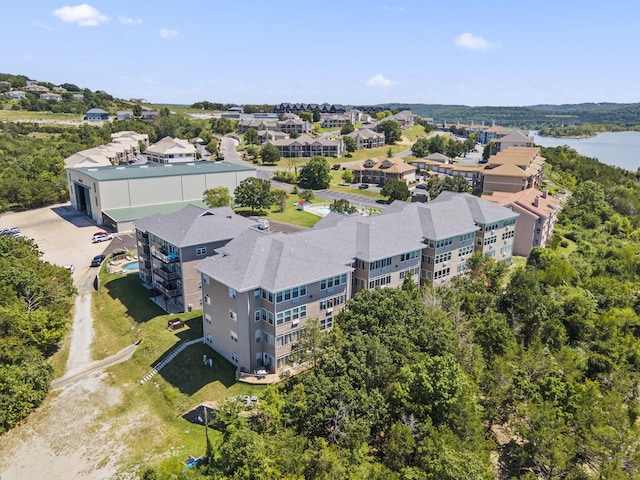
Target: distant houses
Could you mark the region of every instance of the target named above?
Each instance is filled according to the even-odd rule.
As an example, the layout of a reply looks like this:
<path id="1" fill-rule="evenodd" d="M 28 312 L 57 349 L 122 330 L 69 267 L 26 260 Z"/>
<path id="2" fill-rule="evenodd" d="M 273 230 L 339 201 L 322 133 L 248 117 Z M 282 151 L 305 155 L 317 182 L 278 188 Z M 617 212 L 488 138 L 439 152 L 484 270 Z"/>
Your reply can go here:
<path id="1" fill-rule="evenodd" d="M 108 112 L 100 108 L 93 108 L 89 110 L 88 110 L 85 115 L 85 120 L 100 120 L 104 121 L 109 120 L 109 116 Z"/>

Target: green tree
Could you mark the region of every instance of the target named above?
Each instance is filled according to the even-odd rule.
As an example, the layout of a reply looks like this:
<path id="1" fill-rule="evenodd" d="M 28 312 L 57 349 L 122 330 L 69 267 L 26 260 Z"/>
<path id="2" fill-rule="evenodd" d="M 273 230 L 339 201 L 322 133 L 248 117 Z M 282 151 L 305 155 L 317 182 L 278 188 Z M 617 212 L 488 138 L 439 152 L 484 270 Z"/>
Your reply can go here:
<path id="1" fill-rule="evenodd" d="M 301 119 L 310 123 L 314 122 L 313 118 L 313 114 L 312 112 L 307 110 L 300 113 L 300 115 L 299 115 Z"/>
<path id="2" fill-rule="evenodd" d="M 355 129 L 355 128 L 351 121 L 348 121 L 341 129 L 340 134 L 342 135 L 346 135 L 352 133 Z"/>
<path id="3" fill-rule="evenodd" d="M 273 198 L 271 190 L 271 183 L 269 180 L 259 179 L 255 177 L 250 177 L 240 182 L 234 192 L 234 196 L 236 204 L 243 207 L 250 207 L 252 215 L 256 210 L 261 211 L 270 207 L 273 203 Z"/>
<path id="4" fill-rule="evenodd" d="M 346 183 L 353 183 L 355 178 L 354 179 L 354 174 L 352 170 L 348 169 L 347 169 L 343 171 L 341 179 Z"/>
<path id="5" fill-rule="evenodd" d="M 313 115 L 312 120 L 315 124 L 316 123 L 320 122 L 321 118 L 321 113 L 318 107 L 316 107 L 313 111 Z"/>
<path id="6" fill-rule="evenodd" d="M 386 120 L 379 123 L 377 127 L 378 132 L 384 133 L 385 137 L 385 143 L 388 145 L 392 145 L 401 140 L 401 136 L 402 137 L 400 124 L 396 121 L 392 120 Z"/>
<path id="7" fill-rule="evenodd" d="M 309 202 L 315 197 L 313 190 L 309 189 L 305 189 L 299 193 L 299 198 L 305 200 Z"/>
<path id="8" fill-rule="evenodd" d="M 330 167 L 326 159 L 320 156 L 316 156 L 311 158 L 307 164 L 300 170 L 299 178 L 298 182 L 301 187 L 307 189 L 324 189 L 329 187 L 331 178 L 330 175 Z"/>
<path id="9" fill-rule="evenodd" d="M 211 118 L 211 128 L 213 132 L 223 135 L 225 135 L 236 131 L 238 122 L 235 120 L 224 118 Z"/>
<path id="10" fill-rule="evenodd" d="M 256 130 L 252 128 L 251 128 L 246 131 L 244 135 L 244 139 L 245 143 L 251 145 L 258 144 L 259 142 L 259 138 L 258 134 Z"/>
<path id="11" fill-rule="evenodd" d="M 399 200 L 406 201 L 410 194 L 409 190 L 405 182 L 395 179 L 390 180 L 382 187 L 381 192 L 382 195 L 388 197 L 390 202 L 394 200 Z"/>
<path id="12" fill-rule="evenodd" d="M 351 153 L 356 151 L 357 149 L 357 142 L 355 138 L 348 136 L 343 137 L 343 139 L 346 151 Z"/>
<path id="13" fill-rule="evenodd" d="M 215 154 L 218 150 L 218 142 L 214 139 L 212 139 L 205 147 L 205 148 L 210 155 L 211 155 Z"/>
<path id="14" fill-rule="evenodd" d="M 352 205 L 347 199 L 339 199 L 333 201 L 330 205 L 330 210 L 335 212 L 352 214 L 356 212 L 357 208 Z"/>
<path id="15" fill-rule="evenodd" d="M 132 111 L 133 115 L 135 118 L 139 118 L 142 114 L 142 109 L 140 104 L 136 103 L 132 105 Z"/>
<path id="16" fill-rule="evenodd" d="M 279 189 L 273 189 L 272 191 L 273 203 L 278 207 L 280 212 L 283 212 L 285 210 L 288 197 L 288 195 L 286 191 Z"/>
<path id="17" fill-rule="evenodd" d="M 204 191 L 204 202 L 211 208 L 226 206 L 230 205 L 231 200 L 229 191 L 226 187 L 219 186 Z"/>
<path id="18" fill-rule="evenodd" d="M 412 154 L 419 158 L 428 156 L 430 152 L 429 149 L 430 141 L 427 137 L 422 137 L 417 139 L 415 143 L 411 146 Z"/>
<path id="19" fill-rule="evenodd" d="M 276 164 L 280 159 L 280 153 L 278 149 L 271 143 L 267 142 L 261 149 L 261 154 L 262 162 L 266 164 Z"/>
<path id="20" fill-rule="evenodd" d="M 447 176 L 444 180 L 442 185 L 442 189 L 444 190 L 461 193 L 471 193 L 473 189 L 469 184 L 466 178 L 463 175 L 458 174 L 451 176 Z"/>

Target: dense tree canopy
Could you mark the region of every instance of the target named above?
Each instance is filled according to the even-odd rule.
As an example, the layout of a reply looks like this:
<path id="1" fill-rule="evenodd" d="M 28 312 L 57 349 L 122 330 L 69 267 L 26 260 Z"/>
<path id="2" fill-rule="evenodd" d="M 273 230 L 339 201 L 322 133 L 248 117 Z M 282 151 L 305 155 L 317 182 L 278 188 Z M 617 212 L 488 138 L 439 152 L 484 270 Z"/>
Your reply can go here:
<path id="1" fill-rule="evenodd" d="M 410 194 L 409 190 L 405 182 L 396 179 L 392 179 L 387 182 L 382 188 L 380 193 L 384 196 L 388 197 L 389 201 L 398 200 L 406 201 Z"/>
<path id="2" fill-rule="evenodd" d="M 250 177 L 240 182 L 234 193 L 235 202 L 238 206 L 251 208 L 251 212 L 254 213 L 270 207 L 274 201 L 271 189 L 271 181 L 254 177 Z"/>
<path id="3" fill-rule="evenodd" d="M 400 124 L 396 121 L 392 120 L 384 120 L 379 123 L 377 127 L 378 132 L 384 133 L 385 137 L 385 144 L 392 145 L 401 140 L 402 136 Z"/>

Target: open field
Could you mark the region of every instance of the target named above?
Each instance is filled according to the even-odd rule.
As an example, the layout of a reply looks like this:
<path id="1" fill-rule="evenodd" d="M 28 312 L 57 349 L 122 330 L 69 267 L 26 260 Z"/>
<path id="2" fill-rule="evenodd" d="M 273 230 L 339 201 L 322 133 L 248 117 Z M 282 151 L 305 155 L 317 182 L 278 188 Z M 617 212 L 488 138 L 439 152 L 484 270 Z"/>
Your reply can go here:
<path id="1" fill-rule="evenodd" d="M 21 110 L 17 111 L 11 110 L 0 110 L 0 121 L 4 120 L 15 121 L 19 120 L 22 121 L 27 121 L 31 120 L 36 121 L 48 121 L 55 122 L 53 121 L 70 122 L 82 122 L 84 116 L 81 114 L 73 114 L 44 112 L 36 112 Z"/>

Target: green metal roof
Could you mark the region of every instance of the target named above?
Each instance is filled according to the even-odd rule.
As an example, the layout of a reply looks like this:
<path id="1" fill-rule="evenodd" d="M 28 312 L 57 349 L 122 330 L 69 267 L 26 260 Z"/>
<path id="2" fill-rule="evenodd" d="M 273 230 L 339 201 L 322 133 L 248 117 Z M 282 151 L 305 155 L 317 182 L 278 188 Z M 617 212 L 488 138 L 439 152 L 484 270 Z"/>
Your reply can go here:
<path id="1" fill-rule="evenodd" d="M 235 172 L 255 171 L 256 169 L 251 167 L 224 162 L 218 162 L 203 161 L 199 162 L 158 164 L 159 165 L 150 164 L 138 165 L 97 167 L 83 168 L 69 168 L 69 170 L 81 172 L 94 179 L 101 181 L 146 178 L 169 176 L 192 175 L 213 174 Z"/>
<path id="2" fill-rule="evenodd" d="M 119 208 L 105 210 L 102 212 L 118 223 L 131 221 L 146 217 L 153 214 L 168 214 L 176 212 L 188 205 L 193 205 L 204 208 L 209 208 L 203 201 L 191 200 L 193 201 L 188 201 L 160 204 L 142 206 Z"/>

